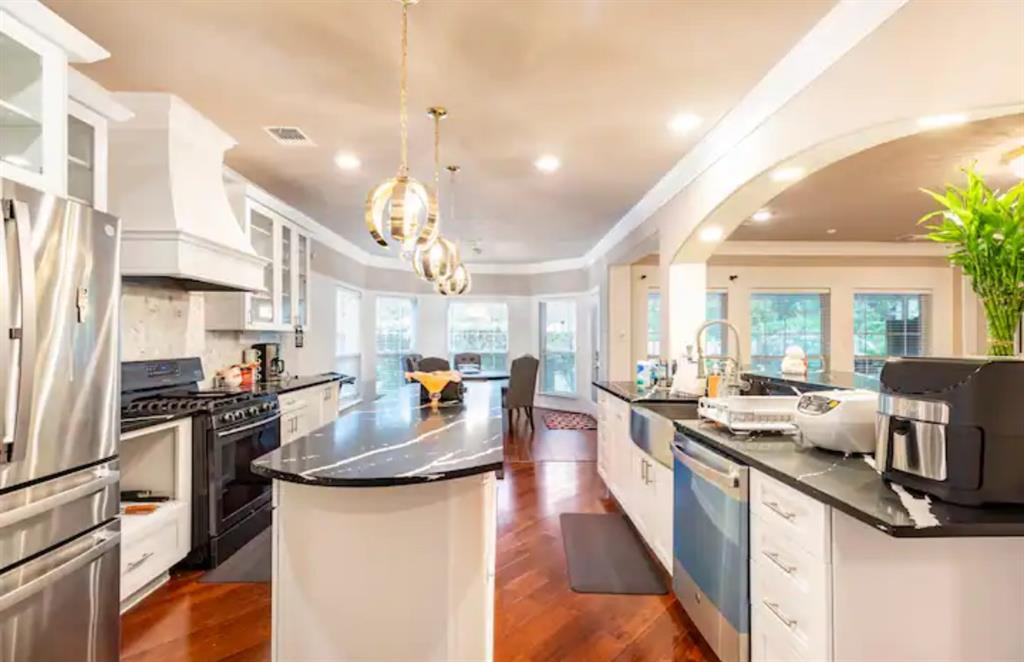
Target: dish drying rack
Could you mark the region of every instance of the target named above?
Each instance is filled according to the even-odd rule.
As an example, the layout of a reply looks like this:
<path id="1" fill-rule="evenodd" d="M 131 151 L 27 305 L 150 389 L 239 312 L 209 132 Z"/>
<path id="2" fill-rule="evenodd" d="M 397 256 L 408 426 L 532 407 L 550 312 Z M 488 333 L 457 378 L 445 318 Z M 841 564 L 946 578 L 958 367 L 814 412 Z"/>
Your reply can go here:
<path id="1" fill-rule="evenodd" d="M 799 396 L 727 396 L 725 397 L 703 397 L 698 400 L 698 417 L 711 421 L 727 429 L 734 434 L 764 433 L 795 434 L 798 430 L 795 420 L 796 407 Z"/>

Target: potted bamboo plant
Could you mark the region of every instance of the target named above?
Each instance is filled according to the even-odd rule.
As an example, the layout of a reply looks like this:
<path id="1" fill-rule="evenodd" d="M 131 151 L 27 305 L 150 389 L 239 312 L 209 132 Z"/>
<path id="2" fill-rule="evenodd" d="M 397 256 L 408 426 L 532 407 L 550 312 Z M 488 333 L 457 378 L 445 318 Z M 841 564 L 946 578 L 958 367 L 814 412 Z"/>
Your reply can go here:
<path id="1" fill-rule="evenodd" d="M 964 169 L 968 182 L 964 189 L 948 184 L 944 194 L 921 189 L 941 205 L 939 209 L 924 216 L 919 222 L 927 227 L 929 240 L 952 246 L 948 259 L 954 265 L 960 266 L 969 278 L 987 313 L 989 353 L 994 356 L 1012 356 L 1015 352 L 1014 338 L 1024 312 L 1024 180 L 1004 193 L 990 189 L 980 175 L 971 167 Z"/>

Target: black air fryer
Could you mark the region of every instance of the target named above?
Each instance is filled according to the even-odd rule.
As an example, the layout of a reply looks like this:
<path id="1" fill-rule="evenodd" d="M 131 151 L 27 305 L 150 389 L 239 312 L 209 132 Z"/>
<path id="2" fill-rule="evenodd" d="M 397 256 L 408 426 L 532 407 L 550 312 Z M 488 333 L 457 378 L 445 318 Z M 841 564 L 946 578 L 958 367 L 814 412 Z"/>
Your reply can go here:
<path id="1" fill-rule="evenodd" d="M 882 371 L 878 413 L 876 463 L 884 478 L 953 503 L 968 505 L 991 503 L 1024 503 L 1024 361 L 1011 359 L 900 358 L 888 360 Z"/>

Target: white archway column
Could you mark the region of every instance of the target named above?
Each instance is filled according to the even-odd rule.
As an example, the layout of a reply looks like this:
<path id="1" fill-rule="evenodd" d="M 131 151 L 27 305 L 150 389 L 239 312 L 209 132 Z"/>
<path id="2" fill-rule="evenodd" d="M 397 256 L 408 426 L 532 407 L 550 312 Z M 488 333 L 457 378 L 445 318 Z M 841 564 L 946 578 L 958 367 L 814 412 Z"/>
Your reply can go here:
<path id="1" fill-rule="evenodd" d="M 696 365 L 687 363 L 686 358 L 689 346 L 695 346 L 696 332 L 706 319 L 707 262 L 687 262 L 662 265 L 662 302 L 667 302 L 668 314 L 663 316 L 663 334 L 667 320 L 667 336 L 669 340 L 669 359 L 678 361 L 678 370 L 690 370 L 696 377 Z"/>

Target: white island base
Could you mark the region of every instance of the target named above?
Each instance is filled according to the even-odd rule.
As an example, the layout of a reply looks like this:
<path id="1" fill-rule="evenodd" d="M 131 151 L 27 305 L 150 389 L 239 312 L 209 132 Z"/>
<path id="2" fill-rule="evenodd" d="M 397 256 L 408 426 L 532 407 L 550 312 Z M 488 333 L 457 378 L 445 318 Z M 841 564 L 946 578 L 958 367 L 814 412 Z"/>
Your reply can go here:
<path id="1" fill-rule="evenodd" d="M 274 480 L 272 619 L 272 659 L 278 662 L 366 660 L 493 660 L 494 579 L 496 534 L 496 480 L 493 472 L 465 477 L 418 484 L 376 487 L 333 487 Z"/>

